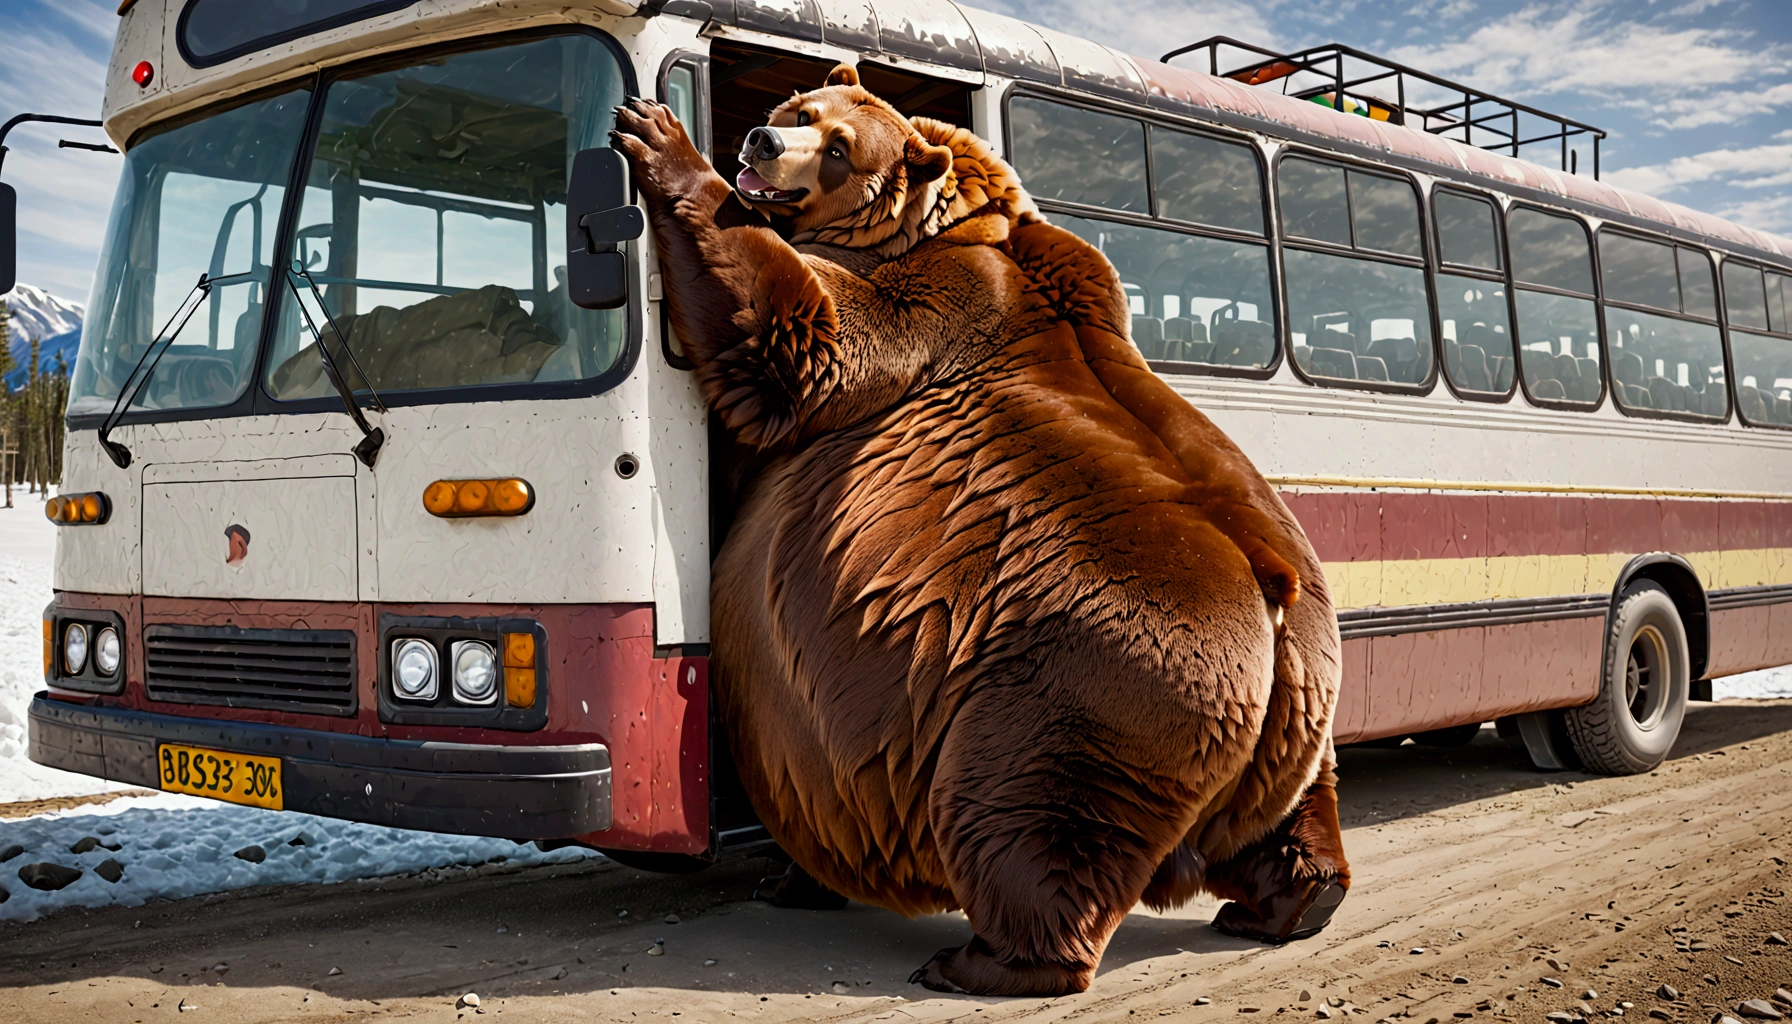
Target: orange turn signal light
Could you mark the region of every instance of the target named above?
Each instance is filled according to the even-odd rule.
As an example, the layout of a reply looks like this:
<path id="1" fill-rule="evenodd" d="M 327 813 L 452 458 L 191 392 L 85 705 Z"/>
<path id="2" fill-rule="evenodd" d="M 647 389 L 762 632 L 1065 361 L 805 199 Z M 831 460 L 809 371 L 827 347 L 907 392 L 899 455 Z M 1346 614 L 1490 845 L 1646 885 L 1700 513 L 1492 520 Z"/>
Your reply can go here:
<path id="1" fill-rule="evenodd" d="M 423 495 L 423 504 L 430 514 L 443 518 L 481 516 L 515 516 L 525 514 L 533 507 L 536 495 L 528 482 L 519 478 L 496 479 L 437 480 L 427 486 Z"/>
<path id="2" fill-rule="evenodd" d="M 506 667 L 527 668 L 533 669 L 535 665 L 535 637 L 530 633 L 504 633 L 503 663 Z"/>
<path id="3" fill-rule="evenodd" d="M 533 707 L 536 701 L 535 638 L 532 633 L 504 633 L 503 638 L 503 658 L 506 702 L 509 706 L 521 708 Z"/>
<path id="4" fill-rule="evenodd" d="M 53 621 L 45 617 L 42 621 L 43 647 L 43 671 L 46 679 L 50 674 L 54 658 Z"/>
<path id="5" fill-rule="evenodd" d="M 506 667 L 505 672 L 505 683 L 506 701 L 509 706 L 520 708 L 534 707 L 536 697 L 536 672 L 532 669 L 520 669 Z"/>
<path id="6" fill-rule="evenodd" d="M 102 524 L 110 518 L 111 502 L 103 492 L 88 492 L 88 493 L 64 495 L 51 498 L 45 503 L 45 516 L 60 525 Z"/>

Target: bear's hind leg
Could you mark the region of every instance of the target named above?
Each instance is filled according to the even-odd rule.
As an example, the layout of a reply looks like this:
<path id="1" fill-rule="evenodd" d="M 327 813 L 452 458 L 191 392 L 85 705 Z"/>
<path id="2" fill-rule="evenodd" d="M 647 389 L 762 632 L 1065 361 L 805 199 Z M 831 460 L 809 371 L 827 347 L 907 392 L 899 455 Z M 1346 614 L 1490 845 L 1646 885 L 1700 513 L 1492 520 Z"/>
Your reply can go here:
<path id="1" fill-rule="evenodd" d="M 754 892 L 754 898 L 784 909 L 835 910 L 842 909 L 848 904 L 848 898 L 830 889 L 793 861 L 783 875 L 763 878 Z"/>
<path id="2" fill-rule="evenodd" d="M 1152 855 L 1147 839 L 1118 826 L 1067 813 L 1038 810 L 992 812 L 984 808 L 952 846 L 950 874 L 964 886 L 955 886 L 976 934 L 969 944 L 940 951 L 909 979 L 934 990 L 992 995 L 1059 995 L 1086 990 L 1114 930 L 1139 898 L 1162 855 Z"/>
<path id="3" fill-rule="evenodd" d="M 1286 819 L 1268 834 L 1207 871 L 1204 885 L 1211 893 L 1231 899 L 1214 918 L 1213 927 L 1225 934 L 1275 943 L 1305 938 L 1324 928 L 1343 899 L 1351 883 L 1337 813 L 1335 778 L 1327 765 Z"/>

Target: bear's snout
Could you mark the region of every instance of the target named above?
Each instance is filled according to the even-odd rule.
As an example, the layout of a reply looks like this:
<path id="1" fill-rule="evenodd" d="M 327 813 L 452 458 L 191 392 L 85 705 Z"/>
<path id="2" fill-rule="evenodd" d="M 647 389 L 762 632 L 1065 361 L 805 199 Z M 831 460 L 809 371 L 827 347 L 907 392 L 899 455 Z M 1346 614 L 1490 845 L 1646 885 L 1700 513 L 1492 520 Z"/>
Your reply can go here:
<path id="1" fill-rule="evenodd" d="M 787 147 L 778 129 L 768 126 L 764 126 L 751 129 L 744 140 L 743 163 L 746 159 L 767 161 L 775 159 L 783 154 Z"/>

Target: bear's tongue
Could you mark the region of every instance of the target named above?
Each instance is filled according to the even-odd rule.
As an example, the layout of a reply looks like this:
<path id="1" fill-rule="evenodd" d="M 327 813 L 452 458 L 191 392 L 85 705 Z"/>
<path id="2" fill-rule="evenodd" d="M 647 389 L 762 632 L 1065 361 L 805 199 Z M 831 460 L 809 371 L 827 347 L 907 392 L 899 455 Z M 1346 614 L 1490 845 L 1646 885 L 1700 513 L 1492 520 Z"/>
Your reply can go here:
<path id="1" fill-rule="evenodd" d="M 751 166 L 746 166 L 737 177 L 737 184 L 740 188 L 749 192 L 757 192 L 775 189 L 774 187 Z"/>

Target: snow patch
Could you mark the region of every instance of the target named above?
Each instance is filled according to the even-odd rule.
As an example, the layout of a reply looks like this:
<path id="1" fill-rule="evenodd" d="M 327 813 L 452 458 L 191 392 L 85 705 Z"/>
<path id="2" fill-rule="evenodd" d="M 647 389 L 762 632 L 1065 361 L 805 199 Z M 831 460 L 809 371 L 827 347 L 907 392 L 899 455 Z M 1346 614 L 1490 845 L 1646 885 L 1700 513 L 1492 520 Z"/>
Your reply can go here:
<path id="1" fill-rule="evenodd" d="M 43 689 L 41 615 L 52 596 L 52 565 L 56 527 L 43 515 L 43 501 L 15 486 L 13 509 L 0 508 L 0 803 L 98 793 L 126 788 L 106 781 L 37 765 L 27 757 L 27 711 L 32 695 Z M 8 830 L 0 823 L 0 834 Z"/>
<path id="2" fill-rule="evenodd" d="M 125 797 L 78 811 L 0 822 L 0 847 L 21 843 L 25 851 L 0 866 L 0 885 L 9 895 L 0 906 L 0 920 L 27 922 L 68 907 L 139 906 L 152 899 L 176 899 L 261 885 L 336 882 L 498 862 L 513 866 L 565 863 L 600 856 L 593 851 L 572 846 L 550 852 L 508 840 L 411 831 L 300 814 L 234 806 L 177 794 L 164 793 L 143 797 Z M 81 877 L 59 891 L 41 891 L 26 886 L 18 877 L 19 868 L 42 861 L 80 869 Z M 117 882 L 107 882 L 95 869 L 109 859 L 125 865 Z M 257 864 L 234 855 L 252 845 L 260 846 L 266 858 Z M 78 841 L 91 835 L 103 844 L 79 855 L 69 852 Z"/>
<path id="3" fill-rule="evenodd" d="M 1713 696 L 1714 700 L 1792 698 L 1792 665 L 1746 673 L 1713 680 Z"/>

